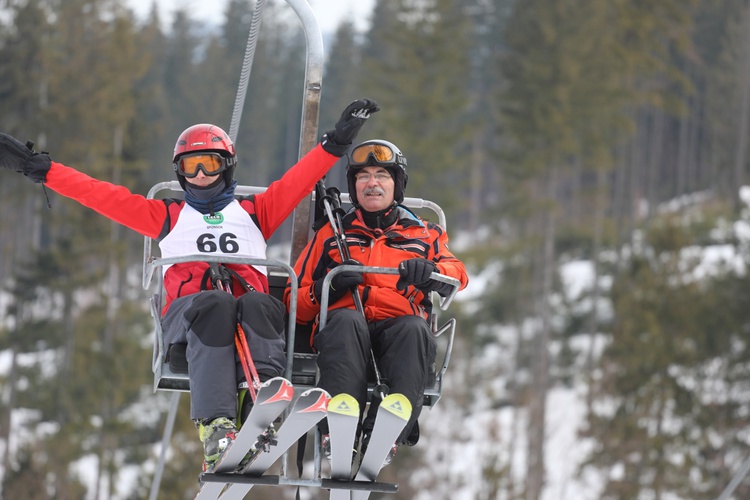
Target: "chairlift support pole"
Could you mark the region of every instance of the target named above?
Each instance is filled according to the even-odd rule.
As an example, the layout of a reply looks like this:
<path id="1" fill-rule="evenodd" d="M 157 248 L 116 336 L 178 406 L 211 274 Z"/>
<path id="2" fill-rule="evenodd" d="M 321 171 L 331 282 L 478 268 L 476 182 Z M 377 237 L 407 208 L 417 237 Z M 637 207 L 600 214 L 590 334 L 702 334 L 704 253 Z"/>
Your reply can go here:
<path id="1" fill-rule="evenodd" d="M 740 484 L 750 471 L 750 457 L 748 457 L 726 487 L 717 500 L 729 500 L 731 496 L 735 490 Z"/>
<path id="2" fill-rule="evenodd" d="M 149 500 L 157 500 L 161 480 L 165 465 L 167 451 L 170 443 L 180 399 L 181 392 L 175 390 L 171 399 L 162 440 L 159 459 L 152 484 L 149 496 Z"/>
<path id="3" fill-rule="evenodd" d="M 318 129 L 319 111 L 322 83 L 324 56 L 323 40 L 317 21 L 311 8 L 306 0 L 287 0 L 288 4 L 295 10 L 301 22 L 305 35 L 307 48 L 303 103 L 300 139 L 299 158 L 315 147 L 318 141 Z M 312 195 L 308 194 L 300 203 L 294 211 L 290 263 L 294 264 L 308 242 L 312 221 Z"/>

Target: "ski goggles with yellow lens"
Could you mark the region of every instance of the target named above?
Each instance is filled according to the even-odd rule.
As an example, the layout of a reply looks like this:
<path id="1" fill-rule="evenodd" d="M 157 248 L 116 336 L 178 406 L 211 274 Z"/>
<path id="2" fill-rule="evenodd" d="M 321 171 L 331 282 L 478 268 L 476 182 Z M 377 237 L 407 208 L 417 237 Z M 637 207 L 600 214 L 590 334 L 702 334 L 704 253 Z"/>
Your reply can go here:
<path id="1" fill-rule="evenodd" d="M 178 173 L 188 178 L 192 178 L 197 176 L 199 170 L 203 171 L 205 175 L 210 176 L 216 175 L 227 170 L 227 163 L 225 158 L 219 154 L 215 153 L 196 153 L 182 156 L 178 160 L 176 166 Z"/>
<path id="2" fill-rule="evenodd" d="M 348 153 L 349 167 L 357 167 L 372 166 L 389 167 L 398 166 L 402 168 L 406 168 L 406 159 L 394 145 L 386 141 L 368 141 L 357 146 Z"/>

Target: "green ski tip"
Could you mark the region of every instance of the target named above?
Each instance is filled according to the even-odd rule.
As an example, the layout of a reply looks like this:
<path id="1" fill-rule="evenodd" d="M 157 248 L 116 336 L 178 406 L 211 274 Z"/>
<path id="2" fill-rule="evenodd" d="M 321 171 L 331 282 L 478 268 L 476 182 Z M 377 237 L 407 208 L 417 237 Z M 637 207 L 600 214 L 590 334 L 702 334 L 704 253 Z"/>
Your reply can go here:
<path id="1" fill-rule="evenodd" d="M 387 396 L 381 401 L 380 407 L 399 417 L 404 420 L 409 420 L 412 412 L 412 406 L 408 399 L 402 394 L 395 393 Z"/>
<path id="2" fill-rule="evenodd" d="M 335 396 L 329 401 L 328 408 L 328 413 L 335 413 L 359 418 L 359 405 L 356 399 L 350 395 L 345 393 L 342 393 Z"/>

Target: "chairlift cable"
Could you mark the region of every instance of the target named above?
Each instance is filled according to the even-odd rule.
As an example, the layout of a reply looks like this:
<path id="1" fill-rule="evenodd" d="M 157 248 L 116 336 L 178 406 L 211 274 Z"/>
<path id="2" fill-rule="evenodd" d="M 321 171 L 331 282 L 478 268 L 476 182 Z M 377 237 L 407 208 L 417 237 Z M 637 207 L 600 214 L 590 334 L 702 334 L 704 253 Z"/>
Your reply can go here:
<path id="1" fill-rule="evenodd" d="M 235 143 L 236 140 L 243 110 L 250 75 L 260 29 L 265 2 L 265 0 L 256 0 L 256 4 L 251 21 L 250 29 L 242 68 L 233 110 L 229 132 L 230 139 Z"/>

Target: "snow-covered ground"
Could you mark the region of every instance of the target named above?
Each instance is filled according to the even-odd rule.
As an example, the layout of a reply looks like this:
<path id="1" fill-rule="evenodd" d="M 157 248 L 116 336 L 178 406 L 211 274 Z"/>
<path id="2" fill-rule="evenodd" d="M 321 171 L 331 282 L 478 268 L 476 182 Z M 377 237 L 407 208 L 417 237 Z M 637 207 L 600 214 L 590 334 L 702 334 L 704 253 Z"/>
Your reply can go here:
<path id="1" fill-rule="evenodd" d="M 523 489 L 526 467 L 526 451 L 527 411 L 508 404 L 508 392 L 505 388 L 514 374 L 514 360 L 519 334 L 515 329 L 500 325 L 486 325 L 496 341 L 487 345 L 477 358 L 456 360 L 446 381 L 443 400 L 434 408 L 424 412 L 421 419 L 422 439 L 418 445 L 428 466 L 413 474 L 410 482 L 420 493 L 418 500 L 450 499 L 455 500 L 471 500 L 479 498 L 510 498 L 510 492 L 520 493 Z M 579 474 L 579 467 L 593 444 L 579 438 L 578 433 L 585 416 L 585 386 L 582 382 L 570 387 L 555 387 L 549 392 L 547 400 L 545 455 L 546 476 L 543 500 L 595 500 L 599 497 L 603 481 L 593 473 Z M 569 296 L 576 297 L 591 285 L 593 274 L 590 262 L 576 261 L 565 265 L 561 271 Z M 500 262 L 486 267 L 481 276 L 472 276 L 469 290 L 457 296 L 462 306 L 473 309 L 472 301 L 483 293 L 482 287 L 498 275 Z M 582 336 L 573 346 L 584 358 L 592 340 L 597 340 L 599 351 L 604 343 L 596 336 Z"/>

